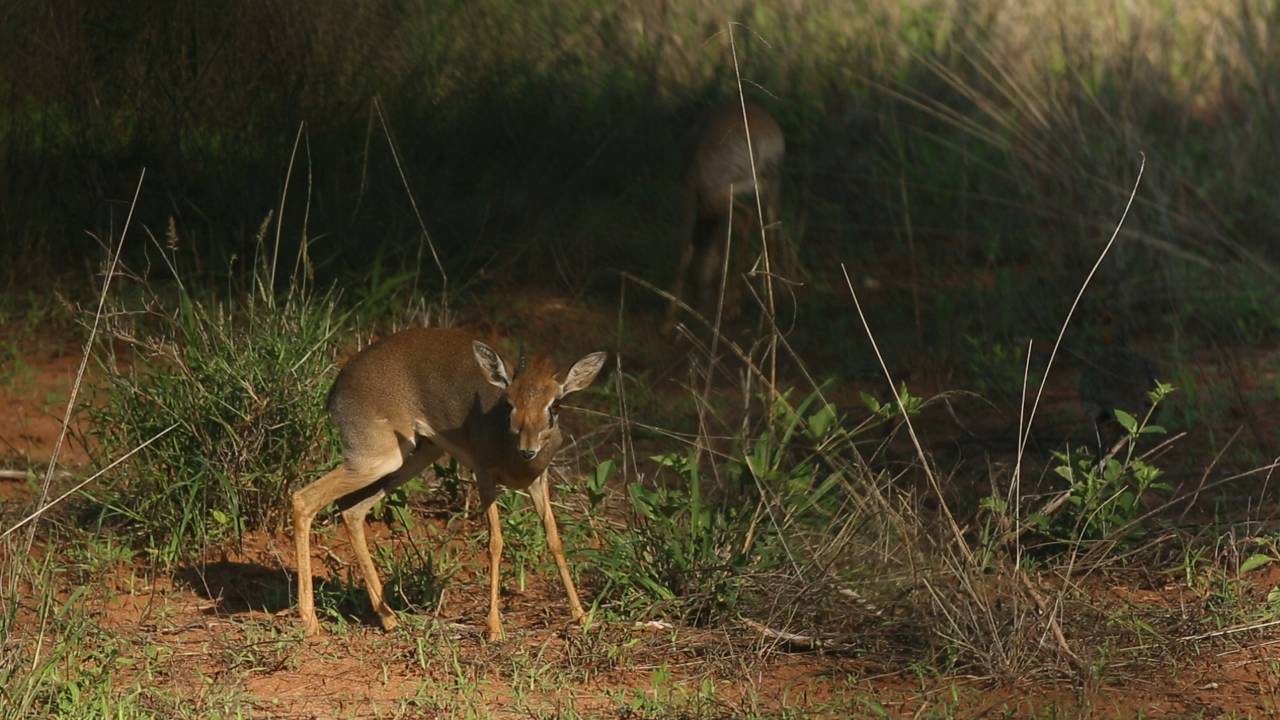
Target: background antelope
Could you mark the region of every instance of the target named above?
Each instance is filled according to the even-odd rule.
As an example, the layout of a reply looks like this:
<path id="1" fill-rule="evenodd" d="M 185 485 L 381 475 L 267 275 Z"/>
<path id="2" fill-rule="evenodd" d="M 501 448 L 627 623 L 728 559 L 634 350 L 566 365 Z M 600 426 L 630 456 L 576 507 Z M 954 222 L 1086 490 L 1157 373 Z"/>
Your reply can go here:
<path id="1" fill-rule="evenodd" d="M 770 228 L 778 221 L 781 170 L 785 153 L 785 140 L 780 126 L 768 112 L 754 104 L 735 101 L 721 107 L 713 113 L 701 134 L 693 160 L 685 178 L 685 239 L 672 292 L 673 296 L 707 315 L 714 309 L 728 235 L 733 229 L 739 238 L 748 238 L 755 220 Z M 726 282 L 724 307 L 731 316 L 739 306 L 737 283 Z M 664 327 L 668 332 L 673 326 L 678 303 L 673 300 L 668 307 Z M 757 213 L 756 196 L 758 187 L 763 218 Z"/>
<path id="2" fill-rule="evenodd" d="M 591 384 L 607 357 L 602 351 L 584 356 L 559 380 L 549 359 L 541 356 L 513 370 L 495 350 L 459 329 L 411 328 L 378 341 L 355 356 L 340 372 L 328 397 L 327 408 L 342 438 L 343 464 L 293 495 L 292 502 L 298 576 L 298 609 L 306 635 L 318 634 L 310 564 L 309 531 L 316 512 L 337 500 L 374 610 L 386 630 L 396 626 L 394 612 L 387 606 L 363 531 L 367 511 L 387 493 L 413 477 L 446 453 L 474 471 L 489 530 L 490 589 L 485 638 L 495 641 L 503 637 L 499 607 L 499 567 L 503 542 L 495 500 L 499 486 L 527 490 L 545 526 L 547 542 L 559 569 L 574 620 L 585 619 L 565 558 L 550 503 L 546 470 L 563 441 L 557 419 L 559 402 L 567 395 Z"/>

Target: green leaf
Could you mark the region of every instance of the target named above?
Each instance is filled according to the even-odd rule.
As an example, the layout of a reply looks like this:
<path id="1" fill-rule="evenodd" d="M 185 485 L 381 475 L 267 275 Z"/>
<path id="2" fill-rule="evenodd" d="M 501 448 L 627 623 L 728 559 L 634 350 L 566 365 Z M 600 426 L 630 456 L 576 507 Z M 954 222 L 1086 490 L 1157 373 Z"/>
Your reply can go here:
<path id="1" fill-rule="evenodd" d="M 651 456 L 651 460 L 657 463 L 661 466 L 671 468 L 680 468 L 684 457 L 674 453 Z"/>
<path id="2" fill-rule="evenodd" d="M 594 509 L 604 498 L 606 494 L 606 487 L 609 479 L 615 471 L 615 462 L 611 459 L 599 463 L 588 478 L 587 487 L 588 500 Z"/>
<path id="3" fill-rule="evenodd" d="M 1148 391 L 1147 396 L 1154 406 L 1159 403 L 1176 389 L 1173 385 L 1162 382 L 1157 382 L 1157 386 L 1155 389 Z"/>
<path id="4" fill-rule="evenodd" d="M 1126 463 L 1117 458 L 1113 457 L 1108 460 L 1107 467 L 1107 472 L 1104 474 L 1111 483 L 1119 483 L 1123 481 L 1123 476 L 1127 468 Z M 1133 460 L 1134 464 L 1142 462 L 1139 460 Z"/>
<path id="5" fill-rule="evenodd" d="M 1118 409 L 1113 411 L 1117 420 L 1130 435 L 1136 432 L 1138 424 L 1136 418 L 1132 415 L 1122 410 Z"/>
<path id="6" fill-rule="evenodd" d="M 631 484 L 629 488 L 632 505 L 636 512 L 649 520 L 653 520 L 657 517 L 654 508 L 655 493 L 638 484 Z"/>
<path id="7" fill-rule="evenodd" d="M 1132 512 L 1137 506 L 1137 496 L 1131 491 L 1125 491 L 1120 493 L 1117 499 L 1117 504 L 1121 509 L 1125 511 L 1126 515 Z"/>
<path id="8" fill-rule="evenodd" d="M 905 382 L 900 382 L 898 395 L 901 406 L 905 411 L 908 416 L 916 416 L 923 406 L 924 401 L 922 397 L 912 396 L 909 392 Z"/>
<path id="9" fill-rule="evenodd" d="M 1008 505 L 1004 499 L 993 496 L 988 496 L 980 499 L 979 506 L 983 509 L 999 514 L 1003 514 L 1006 512 Z"/>
<path id="10" fill-rule="evenodd" d="M 879 413 L 882 404 L 872 395 L 864 391 L 860 391 L 860 397 L 863 403 L 868 409 L 874 413 Z"/>
<path id="11" fill-rule="evenodd" d="M 836 416 L 834 407 L 828 404 L 811 414 L 808 419 L 808 430 L 811 438 L 815 440 L 821 440 L 825 438 L 835 422 Z"/>
<path id="12" fill-rule="evenodd" d="M 769 448 L 767 444 L 763 443 L 759 443 L 752 448 L 752 452 L 746 455 L 745 459 L 748 467 L 755 476 L 766 479 L 769 475 L 770 464 L 769 463 Z"/>
<path id="13" fill-rule="evenodd" d="M 412 514 L 406 505 L 397 504 L 392 507 L 392 514 L 396 521 L 402 525 L 407 530 L 413 530 L 415 527 L 415 522 Z"/>
<path id="14" fill-rule="evenodd" d="M 1254 554 L 1245 560 L 1240 566 L 1240 574 L 1246 574 L 1269 564 L 1276 559 L 1274 557 L 1262 554 Z"/>
<path id="15" fill-rule="evenodd" d="M 592 479 L 592 485 L 596 488 L 602 488 L 610 477 L 612 476 L 616 468 L 614 460 L 610 459 L 602 462 L 594 469 Z"/>

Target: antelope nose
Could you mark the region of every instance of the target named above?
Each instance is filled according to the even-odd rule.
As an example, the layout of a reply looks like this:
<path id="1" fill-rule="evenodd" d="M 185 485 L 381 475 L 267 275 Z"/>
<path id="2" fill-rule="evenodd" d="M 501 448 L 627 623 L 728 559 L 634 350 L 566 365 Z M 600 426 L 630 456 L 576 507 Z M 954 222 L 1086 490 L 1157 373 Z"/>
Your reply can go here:
<path id="1" fill-rule="evenodd" d="M 522 459 L 527 461 L 533 459 L 538 455 L 538 450 L 520 449 L 519 454 Z"/>

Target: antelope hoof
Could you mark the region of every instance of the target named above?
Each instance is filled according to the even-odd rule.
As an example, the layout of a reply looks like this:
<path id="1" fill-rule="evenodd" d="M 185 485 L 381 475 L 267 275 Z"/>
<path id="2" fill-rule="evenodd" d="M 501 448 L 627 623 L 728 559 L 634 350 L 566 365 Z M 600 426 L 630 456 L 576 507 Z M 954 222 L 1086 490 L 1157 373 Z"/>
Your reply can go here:
<path id="1" fill-rule="evenodd" d="M 388 610 L 385 614 L 379 614 L 379 619 L 383 630 L 389 632 L 394 630 L 398 624 L 394 613 Z"/>
<path id="2" fill-rule="evenodd" d="M 501 622 L 497 617 L 490 617 L 487 621 L 487 628 L 485 634 L 485 641 L 492 643 L 496 643 L 501 642 L 504 638 L 504 634 Z"/>

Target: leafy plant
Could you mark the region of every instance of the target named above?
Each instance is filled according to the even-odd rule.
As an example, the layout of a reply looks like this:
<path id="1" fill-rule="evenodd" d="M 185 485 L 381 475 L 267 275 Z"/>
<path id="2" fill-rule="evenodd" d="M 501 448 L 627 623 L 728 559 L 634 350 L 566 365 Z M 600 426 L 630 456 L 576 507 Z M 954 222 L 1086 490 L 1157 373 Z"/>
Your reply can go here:
<path id="1" fill-rule="evenodd" d="M 281 301 L 253 293 L 227 300 L 196 296 L 181 288 L 170 302 L 156 294 L 148 298 L 146 311 L 133 314 L 131 325 L 114 327 L 112 340 L 131 343 L 137 356 L 128 363 L 109 353 L 104 363 L 105 385 L 86 406 L 98 447 L 105 457 L 121 457 L 175 422 L 178 427 L 138 453 L 123 471 L 108 475 L 94 497 L 100 520 L 136 531 L 156 557 L 169 564 L 198 549 L 202 542 L 236 535 L 248 529 L 278 525 L 287 513 L 289 491 L 321 466 L 332 447 L 323 401 L 331 379 L 337 332 L 343 321 L 337 317 L 333 296 L 296 292 Z"/>
<path id="2" fill-rule="evenodd" d="M 901 414 L 900 406 L 908 416 L 916 416 L 924 405 L 924 399 L 920 397 L 911 395 L 905 383 L 900 383 L 897 394 L 900 401 L 892 401 L 882 402 L 873 395 L 864 391 L 859 394 L 864 405 L 879 419 L 891 421 L 897 419 Z"/>
<path id="3" fill-rule="evenodd" d="M 545 552 L 546 546 L 542 521 L 526 498 L 514 492 L 503 492 L 498 499 L 504 542 L 503 548 L 504 568 L 509 568 L 514 574 L 518 591 L 523 592 L 526 587 L 527 575 L 530 569 L 544 567 L 551 555 Z"/>
<path id="4" fill-rule="evenodd" d="M 793 407 L 785 394 L 773 400 L 769 424 L 756 432 L 737 439 L 729 453 L 712 455 L 695 447 L 650 457 L 663 474 L 654 486 L 634 482 L 626 488 L 631 520 L 624 530 L 602 527 L 601 549 L 588 552 L 586 567 L 603 577 L 602 601 L 624 612 L 635 613 L 646 607 L 660 607 L 665 613 L 696 624 L 734 615 L 742 599 L 745 579 L 768 571 L 785 560 L 777 540 L 782 528 L 824 527 L 840 501 L 843 477 L 820 462 L 822 448 L 845 436 L 837 410 L 815 393 Z M 588 498 L 602 498 L 604 486 L 615 470 L 611 460 L 597 466 L 586 483 Z M 707 472 L 708 460 L 714 463 L 714 473 Z"/>
<path id="5" fill-rule="evenodd" d="M 968 358 L 969 369 L 983 391 L 1005 398 L 1018 397 L 1022 389 L 1026 370 L 1026 345 L 970 336 L 966 336 L 965 340 L 971 349 Z M 1040 378 L 1036 373 L 1027 377 L 1026 382 L 1029 387 L 1034 387 L 1039 384 Z"/>
<path id="6" fill-rule="evenodd" d="M 385 569 L 384 595 L 394 609 L 415 608 L 436 609 L 445 588 L 462 565 L 456 553 L 442 547 L 434 551 L 422 547 L 406 532 L 409 553 L 393 553 L 389 548 L 379 547 L 378 566 Z"/>
<path id="7" fill-rule="evenodd" d="M 1162 383 L 1148 393 L 1150 406 L 1141 419 L 1119 408 L 1114 411 L 1116 421 L 1125 431 L 1127 439 L 1119 453 L 1112 451 L 1099 458 L 1077 449 L 1053 452 L 1057 464 L 1053 471 L 1068 483 L 1066 503 L 1062 510 L 1053 516 L 1040 516 L 1032 518 L 1041 530 L 1059 539 L 1126 539 L 1142 534 L 1142 527 L 1134 522 L 1142 512 L 1141 498 L 1148 492 L 1168 493 L 1172 487 L 1159 480 L 1163 472 L 1137 454 L 1136 447 L 1141 437 L 1164 434 L 1165 429 L 1150 422 L 1158 406 L 1173 390 L 1172 386 Z"/>

